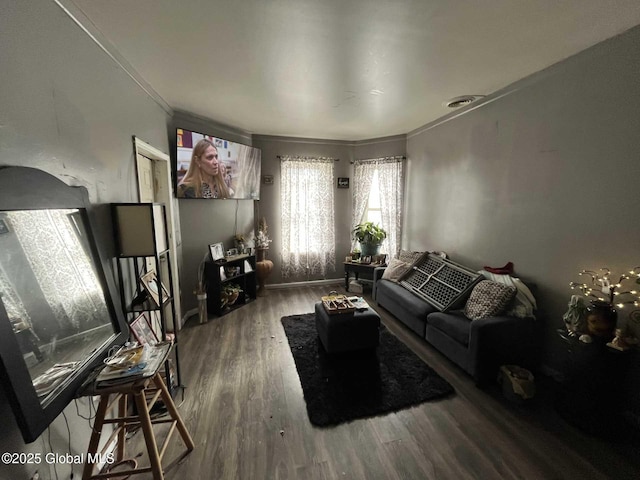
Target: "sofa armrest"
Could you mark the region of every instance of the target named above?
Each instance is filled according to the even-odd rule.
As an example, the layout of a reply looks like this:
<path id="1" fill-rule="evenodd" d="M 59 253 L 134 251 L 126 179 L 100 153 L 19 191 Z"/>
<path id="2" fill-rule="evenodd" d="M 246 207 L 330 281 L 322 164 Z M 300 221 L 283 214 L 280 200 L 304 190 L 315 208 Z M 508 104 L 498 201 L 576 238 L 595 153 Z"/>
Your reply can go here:
<path id="1" fill-rule="evenodd" d="M 535 361 L 535 320 L 531 318 L 521 318 L 506 316 L 496 316 L 471 321 L 469 343 L 470 359 L 473 366 L 473 376 L 477 384 L 481 384 L 495 380 L 499 367 L 504 364 L 515 364 L 527 368 L 533 368 Z"/>
<path id="2" fill-rule="evenodd" d="M 377 282 L 381 279 L 386 267 L 375 267 L 374 269 L 373 276 L 372 297 L 375 302 L 376 300 L 377 286 Z"/>

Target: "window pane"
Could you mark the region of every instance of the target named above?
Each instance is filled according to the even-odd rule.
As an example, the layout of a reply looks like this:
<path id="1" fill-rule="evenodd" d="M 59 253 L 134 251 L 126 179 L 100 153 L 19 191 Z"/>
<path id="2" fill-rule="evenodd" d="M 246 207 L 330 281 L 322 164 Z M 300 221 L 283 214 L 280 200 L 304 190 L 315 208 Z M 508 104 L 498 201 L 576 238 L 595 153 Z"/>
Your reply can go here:
<path id="1" fill-rule="evenodd" d="M 379 210 L 369 210 L 367 215 L 367 219 L 366 220 L 374 223 L 375 224 L 381 224 L 382 220 L 381 219 L 381 211 Z"/>

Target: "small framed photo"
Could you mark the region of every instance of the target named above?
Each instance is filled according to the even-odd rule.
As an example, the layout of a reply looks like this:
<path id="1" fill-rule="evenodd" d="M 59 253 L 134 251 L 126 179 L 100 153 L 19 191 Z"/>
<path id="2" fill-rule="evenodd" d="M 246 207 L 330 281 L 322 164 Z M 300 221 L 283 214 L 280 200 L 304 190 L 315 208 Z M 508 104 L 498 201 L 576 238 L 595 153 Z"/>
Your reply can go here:
<path id="1" fill-rule="evenodd" d="M 214 244 L 210 244 L 209 247 L 212 260 L 213 261 L 219 260 L 224 258 L 224 248 L 223 243 L 216 243 Z"/>
<path id="2" fill-rule="evenodd" d="M 162 301 L 160 301 L 160 296 L 158 288 L 159 283 L 157 279 L 156 273 L 154 270 L 150 270 L 150 271 L 142 275 L 140 279 L 142 283 L 144 288 L 148 294 L 150 296 L 157 306 L 161 306 L 169 299 L 169 295 L 164 285 L 160 284 L 160 288 L 162 292 Z"/>
<path id="3" fill-rule="evenodd" d="M 361 259 L 361 263 L 364 264 L 371 264 L 372 262 L 372 257 L 370 256 L 363 256 Z"/>
<path id="4" fill-rule="evenodd" d="M 380 254 L 372 256 L 372 264 L 379 265 L 386 265 L 386 254 Z"/>
<path id="5" fill-rule="evenodd" d="M 160 341 L 154 332 L 145 313 L 142 313 L 131 322 L 130 329 L 136 340 L 142 345 L 155 345 Z"/>
<path id="6" fill-rule="evenodd" d="M 274 183 L 274 176 L 272 175 L 263 175 L 262 178 L 262 183 L 266 185 L 273 185 Z"/>
<path id="7" fill-rule="evenodd" d="M 349 177 L 338 177 L 337 182 L 337 188 L 343 188 L 348 189 L 349 187 Z"/>

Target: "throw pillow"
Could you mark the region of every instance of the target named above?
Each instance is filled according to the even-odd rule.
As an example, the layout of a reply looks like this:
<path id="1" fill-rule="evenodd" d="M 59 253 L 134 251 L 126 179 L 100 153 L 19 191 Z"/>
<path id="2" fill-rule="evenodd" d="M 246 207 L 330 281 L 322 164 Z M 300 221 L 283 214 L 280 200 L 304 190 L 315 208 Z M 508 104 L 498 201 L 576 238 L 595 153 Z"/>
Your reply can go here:
<path id="1" fill-rule="evenodd" d="M 488 280 L 482 280 L 474 288 L 466 304 L 464 311 L 465 315 L 472 320 L 476 320 L 501 314 L 512 299 L 516 293 L 516 288 L 501 284 Z"/>
<path id="2" fill-rule="evenodd" d="M 411 265 L 405 262 L 401 261 L 397 259 L 391 259 L 388 266 L 383 273 L 382 278 L 394 282 L 398 282 L 399 278 L 407 272 L 411 267 Z"/>
<path id="3" fill-rule="evenodd" d="M 426 252 L 416 251 L 401 250 L 397 259 L 408 264 L 412 265 L 423 256 Z"/>
<path id="4" fill-rule="evenodd" d="M 535 318 L 535 312 L 537 308 L 537 303 L 535 298 L 530 289 L 519 278 L 504 274 L 505 275 L 496 274 L 483 270 L 479 272 L 486 278 L 495 282 L 514 287 L 518 290 L 511 304 L 507 308 L 506 315 L 521 318 Z"/>

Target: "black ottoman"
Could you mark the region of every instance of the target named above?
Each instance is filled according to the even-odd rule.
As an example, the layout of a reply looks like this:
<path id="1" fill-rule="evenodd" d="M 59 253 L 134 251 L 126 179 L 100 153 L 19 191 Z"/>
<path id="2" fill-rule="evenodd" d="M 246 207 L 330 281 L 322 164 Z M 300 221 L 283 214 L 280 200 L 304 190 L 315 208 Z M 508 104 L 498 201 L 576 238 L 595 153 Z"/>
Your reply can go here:
<path id="1" fill-rule="evenodd" d="M 315 304 L 316 327 L 319 338 L 327 353 L 337 353 L 363 349 L 377 348 L 379 341 L 380 316 L 371 308 L 363 311 L 357 311 L 351 314 L 341 314 L 329 315 L 321 302 Z"/>

